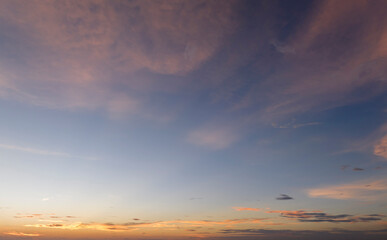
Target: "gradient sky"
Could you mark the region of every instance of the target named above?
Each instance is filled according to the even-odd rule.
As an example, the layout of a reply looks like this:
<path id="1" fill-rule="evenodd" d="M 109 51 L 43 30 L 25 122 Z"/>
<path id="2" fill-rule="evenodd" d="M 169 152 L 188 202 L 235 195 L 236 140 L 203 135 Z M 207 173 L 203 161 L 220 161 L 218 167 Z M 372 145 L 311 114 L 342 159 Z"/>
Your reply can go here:
<path id="1" fill-rule="evenodd" d="M 286 1 L 174 0 L 156 1 L 0 0 L 0 240 L 24 239 L 45 240 L 140 239 L 205 239 L 322 240 L 359 239 L 387 240 L 387 0 Z"/>

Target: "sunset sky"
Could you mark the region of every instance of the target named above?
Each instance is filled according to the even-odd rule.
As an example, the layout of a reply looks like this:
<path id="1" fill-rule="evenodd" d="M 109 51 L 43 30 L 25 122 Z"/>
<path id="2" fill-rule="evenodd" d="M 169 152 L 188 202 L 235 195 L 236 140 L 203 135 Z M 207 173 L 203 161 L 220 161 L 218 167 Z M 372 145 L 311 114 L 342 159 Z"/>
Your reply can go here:
<path id="1" fill-rule="evenodd" d="M 238 1 L 226 0 L 110 0 L 0 0 L 0 240 L 28 239 L 39 240 L 184 240 L 193 239 L 216 240 L 308 240 L 384 240 L 387 236 L 387 0 L 327 0 L 323 1 L 299 0 Z"/>

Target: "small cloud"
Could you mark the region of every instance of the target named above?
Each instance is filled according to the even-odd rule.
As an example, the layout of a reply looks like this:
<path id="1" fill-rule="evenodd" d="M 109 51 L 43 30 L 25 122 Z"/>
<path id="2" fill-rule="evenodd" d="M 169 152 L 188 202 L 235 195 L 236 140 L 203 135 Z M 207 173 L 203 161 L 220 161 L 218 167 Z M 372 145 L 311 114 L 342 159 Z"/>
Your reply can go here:
<path id="1" fill-rule="evenodd" d="M 44 198 L 42 198 L 41 201 L 49 201 L 51 199 L 48 197 Z"/>
<path id="2" fill-rule="evenodd" d="M 353 171 L 364 171 L 364 169 L 363 168 L 359 168 L 355 167 L 354 169 L 353 167 Z"/>
<path id="3" fill-rule="evenodd" d="M 139 221 L 141 219 L 137 218 L 133 218 L 134 221 Z"/>
<path id="4" fill-rule="evenodd" d="M 285 194 L 280 194 L 280 197 L 275 198 L 278 200 L 292 200 L 293 198 Z"/>
<path id="5" fill-rule="evenodd" d="M 292 54 L 296 53 L 295 49 L 289 45 L 284 44 L 276 40 L 272 40 L 271 42 L 270 40 L 270 43 L 276 50 L 277 51 L 283 54 Z"/>
<path id="6" fill-rule="evenodd" d="M 239 211 L 259 211 L 262 209 L 256 208 L 241 207 L 232 207 L 234 210 Z"/>

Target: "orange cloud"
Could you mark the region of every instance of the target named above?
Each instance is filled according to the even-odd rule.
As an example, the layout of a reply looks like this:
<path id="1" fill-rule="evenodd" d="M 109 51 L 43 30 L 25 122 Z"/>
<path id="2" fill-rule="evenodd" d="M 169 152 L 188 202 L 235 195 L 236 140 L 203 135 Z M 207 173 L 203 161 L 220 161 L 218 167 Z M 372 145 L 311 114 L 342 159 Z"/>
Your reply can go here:
<path id="1" fill-rule="evenodd" d="M 42 235 L 40 234 L 35 233 L 31 233 L 15 232 L 5 232 L 4 234 L 15 236 L 28 237 L 38 237 Z"/>
<path id="2" fill-rule="evenodd" d="M 239 211 L 259 211 L 262 210 L 258 208 L 254 208 L 240 207 L 232 207 L 234 210 Z"/>
<path id="3" fill-rule="evenodd" d="M 346 199 L 369 200 L 382 200 L 387 198 L 387 179 L 381 179 L 377 180 L 367 180 L 357 181 L 352 183 L 346 184 L 335 185 L 324 187 L 311 189 L 307 190 L 308 196 L 315 198 L 325 198 L 346 200 Z"/>
<path id="4" fill-rule="evenodd" d="M 42 217 L 43 214 L 36 214 L 26 215 L 17 214 L 17 215 L 13 217 L 15 218 L 38 218 Z"/>
<path id="5" fill-rule="evenodd" d="M 66 224 L 59 223 L 41 224 L 29 224 L 23 226 L 30 227 L 42 228 L 63 229 L 72 230 L 87 229 L 105 231 L 132 231 L 145 228 L 166 229 L 175 229 L 181 226 L 192 227 L 224 225 L 249 224 L 250 223 L 265 225 L 279 225 L 271 222 L 264 222 L 266 218 L 259 219 L 255 218 L 249 218 L 247 219 L 228 219 L 220 221 L 200 220 L 176 220 L 168 221 L 146 222 L 134 222 L 122 224 L 104 223 L 87 223 L 77 222 Z"/>

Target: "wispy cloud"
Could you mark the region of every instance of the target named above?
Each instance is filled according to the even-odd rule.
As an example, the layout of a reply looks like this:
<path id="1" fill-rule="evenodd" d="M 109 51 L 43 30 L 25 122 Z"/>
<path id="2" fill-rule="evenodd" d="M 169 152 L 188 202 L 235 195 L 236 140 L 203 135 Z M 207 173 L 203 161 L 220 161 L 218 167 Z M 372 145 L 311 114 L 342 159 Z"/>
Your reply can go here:
<path id="1" fill-rule="evenodd" d="M 215 1 L 171 2 L 133 1 L 116 2 L 87 0 L 79 2 L 75 1 L 51 2 L 29 1 L 25 3 L 5 0 L 0 3 L 2 23 L 8 28 L 16 31 L 7 31 L 7 36 L 23 44 L 16 45 L 9 42 L 10 47 L 3 56 L 5 64 L 1 67 L 0 84 L 0 97 L 51 108 L 70 109 L 85 109 L 89 110 L 104 109 L 114 117 L 137 114 L 146 116 L 155 115 L 147 96 L 155 92 L 172 92 L 184 86 L 190 86 L 192 82 L 179 79 L 198 68 L 215 54 L 223 45 L 226 38 L 236 30 L 239 23 L 234 8 L 238 1 L 229 1 L 222 3 Z M 17 56 L 12 64 L 6 59 L 10 55 Z M 124 31 L 129 21 L 132 31 Z"/>
<path id="2" fill-rule="evenodd" d="M 376 179 L 372 179 L 368 180 L 357 181 L 352 183 L 335 185 L 324 187 L 311 189 L 307 190 L 308 196 L 315 198 L 325 198 L 347 200 L 345 199 L 370 200 L 384 200 L 387 196 L 387 179 L 382 179 L 374 180 Z"/>
<path id="3" fill-rule="evenodd" d="M 73 158 L 77 158 L 87 160 L 94 160 L 97 158 L 89 157 L 75 156 L 68 153 L 62 152 L 53 151 L 35 148 L 26 147 L 14 145 L 4 144 L 0 144 L 0 148 L 17 151 L 35 154 L 49 156 L 58 157 Z M 42 201 L 46 201 L 50 199 L 48 198 L 43 198 Z"/>
<path id="4" fill-rule="evenodd" d="M 312 122 L 300 123 L 296 123 L 296 121 L 295 119 L 291 119 L 293 120 L 287 123 L 283 124 L 271 123 L 272 127 L 277 128 L 284 128 L 282 129 L 289 128 L 298 128 L 308 126 L 320 125 L 323 123 L 319 122 Z"/>
<path id="5" fill-rule="evenodd" d="M 379 9 L 384 9 L 387 4 L 383 1 L 371 2 L 356 0 L 349 2 L 328 0 L 316 2 L 309 12 L 308 21 L 301 24 L 296 32 L 291 34 L 285 42 L 271 41 L 277 51 L 284 53 L 287 57 L 283 59 L 289 67 L 281 69 L 270 75 L 264 80 L 255 83 L 239 102 L 234 103 L 238 107 L 255 109 L 258 103 L 264 105 L 264 110 L 257 111 L 256 116 L 271 122 L 276 119 L 284 119 L 306 112 L 333 108 L 368 99 L 373 96 L 383 94 L 387 88 L 385 82 L 386 70 L 385 66 L 387 30 L 381 26 L 387 22 L 387 16 Z M 349 43 L 342 40 L 350 36 L 356 40 Z M 361 88 L 369 90 L 363 94 L 358 93 Z M 370 42 L 376 43 L 371 45 L 366 44 Z M 372 20 L 368 16 L 373 16 Z"/>
<path id="6" fill-rule="evenodd" d="M 226 148 L 238 140 L 239 136 L 231 129 L 226 127 L 213 126 L 215 127 L 209 127 L 203 128 L 190 132 L 187 137 L 187 141 L 196 145 L 203 146 L 212 149 L 217 150 Z"/>
<path id="7" fill-rule="evenodd" d="M 387 161 L 387 135 L 386 135 L 376 144 L 375 144 L 373 153 L 377 156 L 379 156 L 383 158 L 383 159 Z"/>
<path id="8" fill-rule="evenodd" d="M 11 150 L 13 150 L 25 152 L 42 155 L 54 156 L 61 157 L 70 157 L 71 155 L 67 153 L 53 151 L 38 149 L 34 148 L 24 147 L 13 145 L 4 144 L 0 144 L 0 148 Z"/>
<path id="9" fill-rule="evenodd" d="M 234 210 L 239 211 L 259 211 L 262 209 L 258 208 L 254 208 L 242 207 L 232 207 Z"/>
<path id="10" fill-rule="evenodd" d="M 40 218 L 44 215 L 42 214 L 34 214 L 26 215 L 18 214 L 13 217 L 15 218 Z"/>

